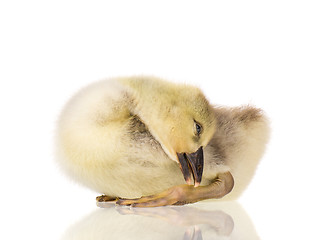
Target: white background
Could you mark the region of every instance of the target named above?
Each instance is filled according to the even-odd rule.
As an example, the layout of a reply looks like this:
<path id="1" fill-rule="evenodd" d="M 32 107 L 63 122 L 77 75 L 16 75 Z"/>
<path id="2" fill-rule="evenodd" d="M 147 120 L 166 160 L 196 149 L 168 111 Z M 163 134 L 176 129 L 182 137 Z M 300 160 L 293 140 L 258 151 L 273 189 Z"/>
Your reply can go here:
<path id="1" fill-rule="evenodd" d="M 309 149 L 310 119 L 309 115 L 310 45 L 310 14 L 309 1 L 277 1 L 273 0 L 249 1 L 59 1 L 12 1 L 0 1 L 0 117 L 1 162 L 0 173 L 1 195 L 0 199 L 1 239 L 58 239 L 69 226 L 96 208 L 94 198 L 97 194 L 71 182 L 59 172 L 53 158 L 53 136 L 58 114 L 65 103 L 78 89 L 94 81 L 110 77 L 142 74 L 153 75 L 176 81 L 192 83 L 200 86 L 212 103 L 232 106 L 251 103 L 265 110 L 272 122 L 272 136 L 265 155 L 250 186 L 241 198 L 240 202 L 252 220 L 261 239 L 305 239 L 309 237 L 309 170 L 310 164 Z"/>

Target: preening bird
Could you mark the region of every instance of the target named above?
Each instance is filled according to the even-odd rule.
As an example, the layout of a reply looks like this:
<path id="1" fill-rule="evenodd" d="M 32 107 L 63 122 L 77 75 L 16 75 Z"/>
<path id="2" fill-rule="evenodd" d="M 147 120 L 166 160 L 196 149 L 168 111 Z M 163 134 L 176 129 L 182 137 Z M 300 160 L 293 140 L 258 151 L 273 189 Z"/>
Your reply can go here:
<path id="1" fill-rule="evenodd" d="M 206 199 L 232 199 L 238 197 L 250 181 L 267 144 L 269 131 L 268 122 L 261 110 L 250 106 L 231 108 L 211 106 L 201 90 L 191 85 L 173 83 L 153 77 L 129 77 L 127 78 L 118 78 L 97 82 L 81 90 L 66 105 L 60 116 L 57 129 L 57 149 L 60 166 L 71 176 L 79 182 L 103 195 L 97 197 L 97 202 L 114 201 L 118 204 L 140 207 L 148 207 L 191 203 Z"/>

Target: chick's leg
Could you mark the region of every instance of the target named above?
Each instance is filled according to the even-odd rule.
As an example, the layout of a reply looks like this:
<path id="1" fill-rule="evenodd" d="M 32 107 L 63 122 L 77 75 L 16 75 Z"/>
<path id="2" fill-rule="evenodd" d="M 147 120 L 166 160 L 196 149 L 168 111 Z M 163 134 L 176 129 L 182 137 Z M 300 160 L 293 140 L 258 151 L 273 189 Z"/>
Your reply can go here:
<path id="1" fill-rule="evenodd" d="M 220 198 L 226 195 L 232 190 L 234 185 L 234 181 L 233 177 L 230 172 L 226 172 L 218 174 L 218 175 L 210 185 L 204 186 L 195 187 L 192 185 L 187 185 L 187 184 L 175 186 L 161 193 L 154 195 L 150 196 L 142 197 L 138 199 L 119 199 L 116 204 L 122 205 L 126 205 L 136 207 L 155 207 L 169 205 L 183 205 L 188 203 L 192 203 L 203 200 L 207 199 Z"/>

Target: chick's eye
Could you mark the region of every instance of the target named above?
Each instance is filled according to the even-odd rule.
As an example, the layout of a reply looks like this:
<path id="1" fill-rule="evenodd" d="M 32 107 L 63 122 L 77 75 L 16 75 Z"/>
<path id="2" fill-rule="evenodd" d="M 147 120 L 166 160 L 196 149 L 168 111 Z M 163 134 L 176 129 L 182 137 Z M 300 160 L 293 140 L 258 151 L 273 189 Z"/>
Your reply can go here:
<path id="1" fill-rule="evenodd" d="M 196 134 L 199 135 L 201 133 L 202 129 L 201 125 L 199 123 L 195 122 Z"/>

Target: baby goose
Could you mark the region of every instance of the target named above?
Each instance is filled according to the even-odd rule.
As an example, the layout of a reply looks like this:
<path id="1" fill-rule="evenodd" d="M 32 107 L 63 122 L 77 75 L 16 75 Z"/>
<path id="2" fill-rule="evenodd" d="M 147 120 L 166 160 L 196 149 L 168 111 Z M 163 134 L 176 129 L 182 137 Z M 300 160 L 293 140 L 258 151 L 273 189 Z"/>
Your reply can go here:
<path id="1" fill-rule="evenodd" d="M 97 202 L 116 200 L 118 204 L 140 207 L 147 207 L 191 203 L 206 199 L 221 198 L 227 194 L 231 197 L 237 197 L 243 190 L 249 182 L 254 173 L 257 164 L 264 150 L 268 137 L 268 124 L 260 110 L 252 107 L 232 108 L 220 108 L 211 106 L 198 88 L 192 86 L 172 83 L 152 77 L 133 77 L 107 80 L 88 86 L 71 99 L 61 114 L 58 125 L 57 146 L 60 164 L 68 174 L 83 184 L 105 195 L 97 197 Z"/>

